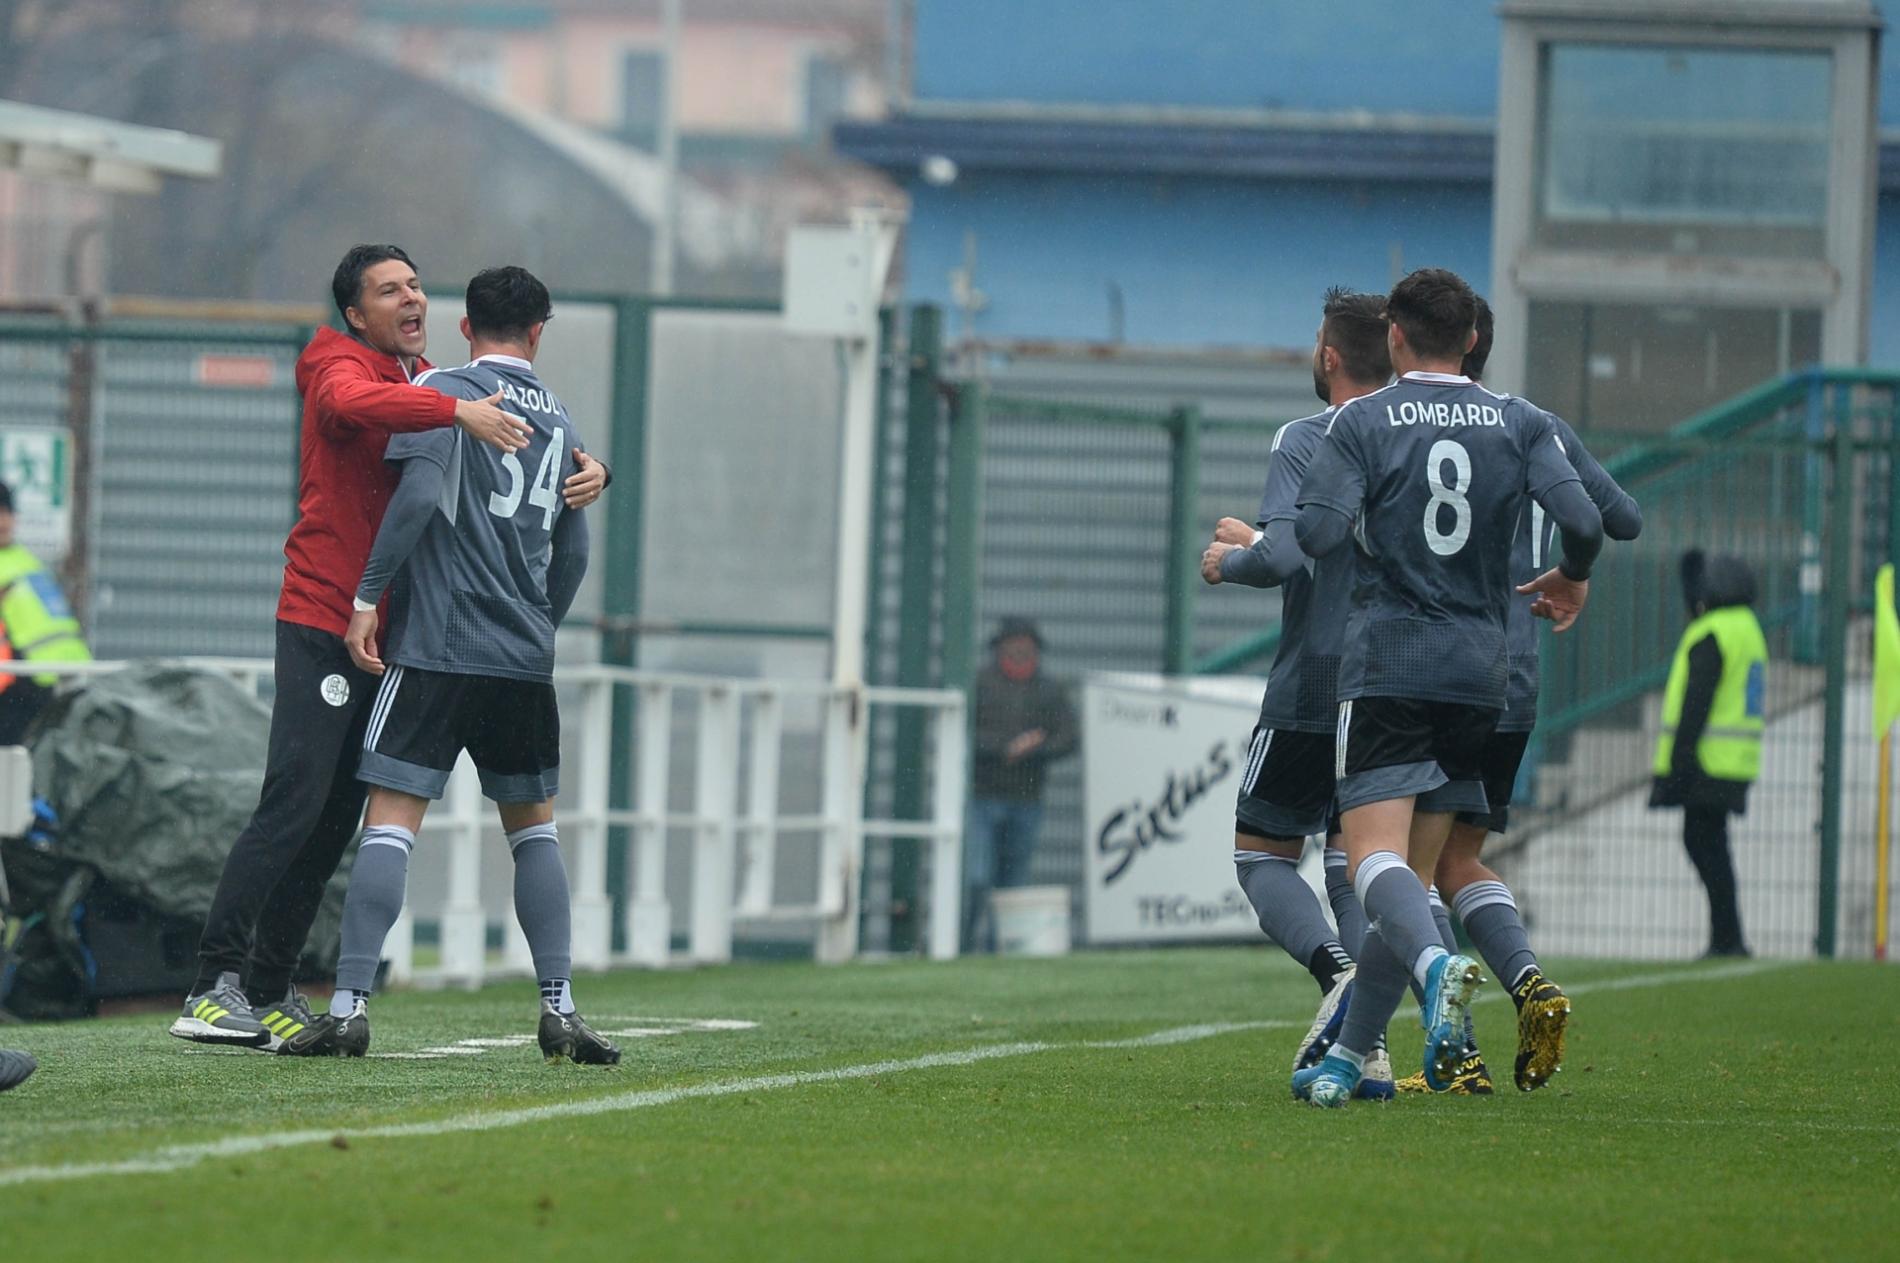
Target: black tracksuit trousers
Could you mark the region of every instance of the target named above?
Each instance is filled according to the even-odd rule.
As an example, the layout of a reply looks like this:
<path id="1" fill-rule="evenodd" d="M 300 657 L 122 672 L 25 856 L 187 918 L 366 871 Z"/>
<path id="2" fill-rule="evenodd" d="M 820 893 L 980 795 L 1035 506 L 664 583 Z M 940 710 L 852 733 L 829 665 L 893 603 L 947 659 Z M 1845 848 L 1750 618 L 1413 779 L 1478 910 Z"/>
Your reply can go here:
<path id="1" fill-rule="evenodd" d="M 200 948 L 200 971 L 194 993 L 207 989 L 221 972 L 237 971 L 254 1003 L 279 999 L 289 986 L 329 881 L 358 830 L 368 787 L 355 778 L 378 680 L 354 666 L 339 635 L 279 620 L 276 626 L 275 685 L 265 777 L 257 809 L 229 852 L 208 916 Z"/>

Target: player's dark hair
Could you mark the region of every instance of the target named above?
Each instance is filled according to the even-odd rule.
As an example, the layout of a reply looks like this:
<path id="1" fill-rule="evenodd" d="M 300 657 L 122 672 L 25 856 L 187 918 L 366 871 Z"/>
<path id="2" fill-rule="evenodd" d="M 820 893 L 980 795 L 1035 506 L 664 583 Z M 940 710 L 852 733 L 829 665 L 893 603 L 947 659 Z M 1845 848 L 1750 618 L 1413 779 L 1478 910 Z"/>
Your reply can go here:
<path id="1" fill-rule="evenodd" d="M 1422 358 L 1462 357 L 1477 320 L 1477 296 L 1459 276 L 1445 269 L 1429 268 L 1416 270 L 1400 281 L 1386 298 L 1386 317 L 1400 328 L 1413 352 Z"/>
<path id="2" fill-rule="evenodd" d="M 1482 296 L 1475 296 L 1476 314 L 1475 326 L 1477 337 L 1471 349 L 1464 357 L 1461 370 L 1464 375 L 1476 381 L 1483 375 L 1494 342 L 1494 315 L 1488 303 Z"/>
<path id="3" fill-rule="evenodd" d="M 1387 323 L 1384 315 L 1385 299 L 1380 295 L 1359 293 L 1335 286 L 1326 291 L 1323 312 L 1323 343 L 1339 354 L 1344 373 L 1355 383 L 1383 385 L 1391 376 L 1392 371 L 1387 343 Z"/>
<path id="4" fill-rule="evenodd" d="M 368 269 L 383 261 L 398 260 L 414 269 L 416 265 L 401 247 L 388 244 L 357 244 L 346 252 L 333 274 L 332 293 L 339 315 L 347 318 L 347 310 L 360 302 L 364 275 Z"/>
<path id="5" fill-rule="evenodd" d="M 546 321 L 552 315 L 550 294 L 545 285 L 525 269 L 515 266 L 503 266 L 484 270 L 471 279 L 466 290 L 466 312 L 472 334 L 503 340 L 519 340 L 525 337 L 530 327 Z"/>

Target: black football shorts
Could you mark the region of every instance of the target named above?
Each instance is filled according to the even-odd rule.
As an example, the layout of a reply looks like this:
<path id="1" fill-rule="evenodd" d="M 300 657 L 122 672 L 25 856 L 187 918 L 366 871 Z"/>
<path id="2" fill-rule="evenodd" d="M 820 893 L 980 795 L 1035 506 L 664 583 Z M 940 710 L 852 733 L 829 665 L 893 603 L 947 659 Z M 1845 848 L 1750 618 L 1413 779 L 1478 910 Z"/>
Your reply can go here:
<path id="1" fill-rule="evenodd" d="M 365 782 L 430 799 L 441 799 L 458 756 L 466 749 L 477 769 L 485 796 L 498 803 L 535 803 L 552 799 L 559 789 L 560 721 L 554 686 L 551 682 L 437 672 L 391 664 L 375 697 L 358 775 Z"/>

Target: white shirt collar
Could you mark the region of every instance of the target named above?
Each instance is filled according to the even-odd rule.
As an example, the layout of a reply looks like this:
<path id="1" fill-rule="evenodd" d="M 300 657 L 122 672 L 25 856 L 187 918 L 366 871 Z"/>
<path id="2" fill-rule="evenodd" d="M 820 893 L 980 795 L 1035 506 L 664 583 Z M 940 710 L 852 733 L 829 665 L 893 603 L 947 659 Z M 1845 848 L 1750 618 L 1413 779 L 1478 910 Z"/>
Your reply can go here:
<path id="1" fill-rule="evenodd" d="M 1450 374 L 1422 371 L 1412 371 L 1404 374 L 1402 380 L 1420 381 L 1439 384 L 1453 384 L 1468 385 L 1473 384 L 1469 377 L 1461 374 Z"/>
<path id="2" fill-rule="evenodd" d="M 490 353 L 476 358 L 472 363 L 497 363 L 524 370 L 532 370 L 531 362 L 523 358 L 497 353 Z"/>

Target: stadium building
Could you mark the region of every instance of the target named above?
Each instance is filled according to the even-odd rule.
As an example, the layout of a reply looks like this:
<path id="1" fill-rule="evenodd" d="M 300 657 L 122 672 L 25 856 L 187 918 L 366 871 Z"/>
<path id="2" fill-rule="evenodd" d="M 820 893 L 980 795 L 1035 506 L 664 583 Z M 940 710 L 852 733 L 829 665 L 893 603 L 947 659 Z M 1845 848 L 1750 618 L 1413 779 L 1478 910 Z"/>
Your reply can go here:
<path id="1" fill-rule="evenodd" d="M 1164 23 L 1140 0 L 916 1 L 909 75 L 901 102 L 883 121 L 840 125 L 839 147 L 901 179 L 912 202 L 904 296 L 944 306 L 954 335 L 991 343 L 1004 363 L 1050 359 L 1047 343 L 1199 351 L 1214 347 L 1307 349 L 1317 294 L 1333 283 L 1379 290 L 1416 265 L 1450 266 L 1491 297 L 1501 317 L 1493 377 L 1589 424 L 1661 428 L 1794 366 L 1893 360 L 1900 348 L 1900 139 L 1877 146 L 1875 127 L 1900 124 L 1895 61 L 1879 59 L 1880 15 L 1865 1 L 1515 0 L 1497 6 L 1449 0 L 1370 0 L 1354 8 L 1348 49 L 1339 15 L 1320 7 L 1207 0 L 1170 6 Z M 1308 398 L 1301 363 L 1256 356 L 1260 376 L 1291 391 L 1276 415 Z"/>

